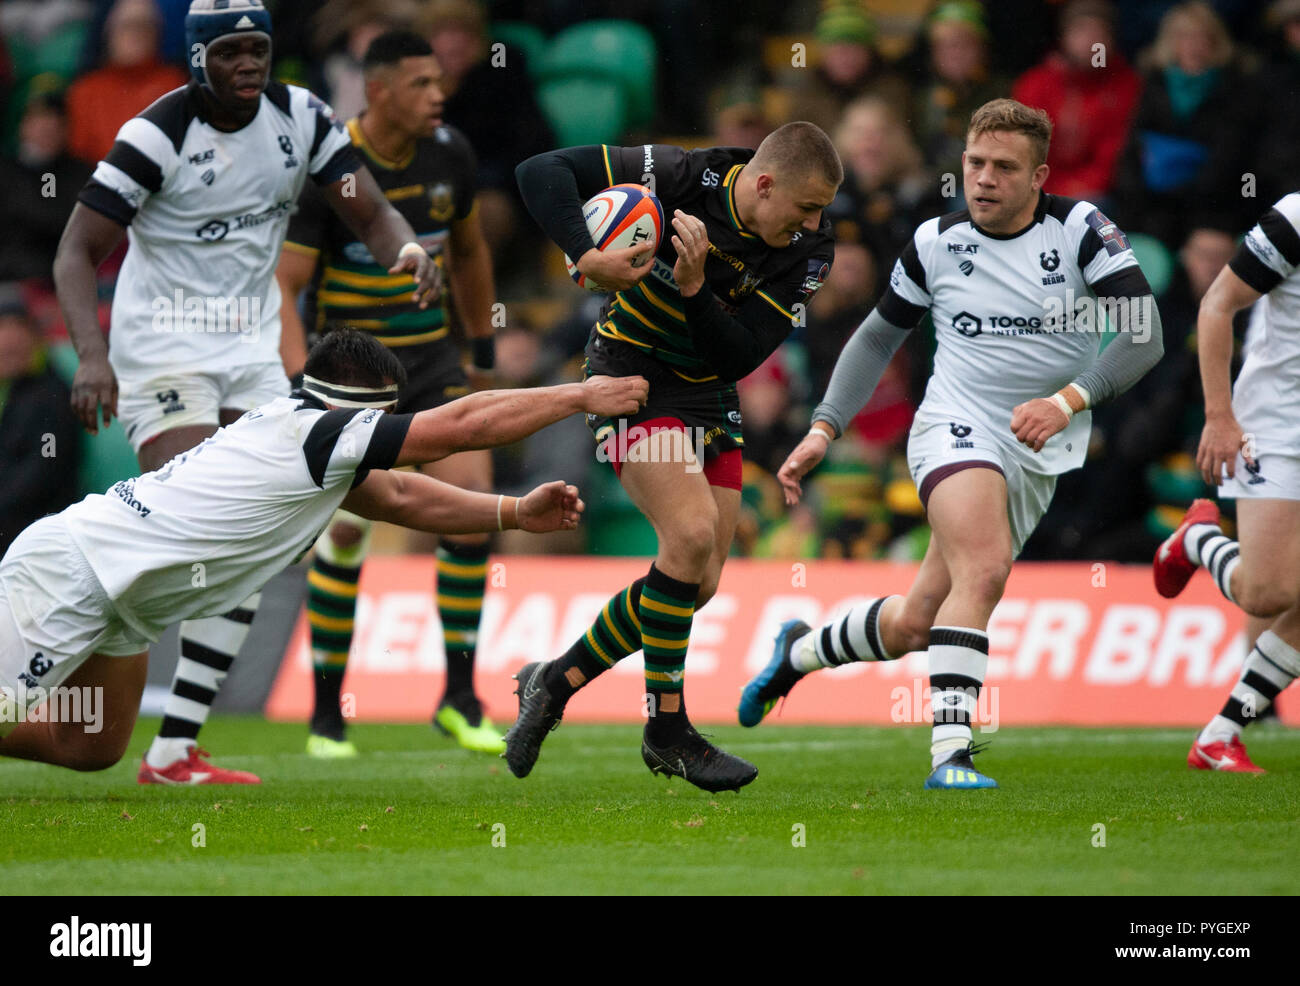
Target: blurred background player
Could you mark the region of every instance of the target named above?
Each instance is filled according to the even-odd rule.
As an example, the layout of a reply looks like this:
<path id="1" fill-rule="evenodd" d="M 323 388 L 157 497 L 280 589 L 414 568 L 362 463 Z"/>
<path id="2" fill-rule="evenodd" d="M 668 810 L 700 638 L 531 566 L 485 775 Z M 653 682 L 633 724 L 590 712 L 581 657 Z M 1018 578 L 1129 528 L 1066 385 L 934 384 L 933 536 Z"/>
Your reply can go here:
<path id="1" fill-rule="evenodd" d="M 346 124 L 347 133 L 391 203 L 410 223 L 421 246 L 449 273 L 451 290 L 423 309 L 411 300 L 403 276 L 393 276 L 372 255 L 316 188 L 305 187 L 276 273 L 285 298 L 293 300 L 310 284 L 317 326 L 345 325 L 370 332 L 397 355 L 409 373 L 398 411 L 428 410 L 469 392 L 458 346 L 450 335 L 451 301 L 471 343 L 476 384 L 490 377 L 495 357 L 490 309 L 495 299 L 490 253 L 480 228 L 475 199 L 475 159 L 468 142 L 458 130 L 443 124 L 439 65 L 428 42 L 413 33 L 393 30 L 373 40 L 363 57 L 368 108 Z M 315 704 L 307 751 L 318 756 L 351 756 L 357 751 L 346 737 L 339 697 L 353 635 L 359 578 L 370 537 L 370 524 L 361 518 L 341 515 L 320 538 L 309 577 L 308 613 L 315 671 Z M 505 749 L 502 737 L 485 715 L 473 685 L 475 650 L 486 581 L 489 541 L 486 534 L 442 537 L 437 549 L 437 607 L 443 628 L 447 667 L 444 691 L 432 717 L 435 726 L 469 749 L 498 753 Z M 427 467 L 429 475 L 465 488 L 483 490 L 492 486 L 491 456 L 486 450 L 453 455 Z M 291 303 L 284 309 L 286 363 L 292 370 L 305 355 L 304 329 Z"/>
<path id="2" fill-rule="evenodd" d="M 824 456 L 871 395 L 894 353 L 928 312 L 934 321 L 938 348 L 934 370 L 908 439 L 908 462 L 933 531 L 924 559 L 908 594 L 870 600 L 814 630 L 801 620 L 784 623 L 771 661 L 742 691 L 739 723 L 754 727 L 805 673 L 851 662 L 893 660 L 915 650 L 928 649 L 933 718 L 929 788 L 990 788 L 998 784 L 973 768 L 971 722 L 988 667 L 988 622 L 1003 593 L 1012 563 L 1050 503 L 1058 474 L 1083 464 L 1091 421 L 1087 408 L 1122 393 L 1157 363 L 1164 339 L 1149 287 L 1122 232 L 1091 203 L 1043 193 L 1052 126 L 1045 112 L 997 98 L 973 113 L 962 160 L 967 209 L 922 223 L 894 266 L 887 291 L 842 352 L 807 437 L 792 452 L 778 474 L 791 506 L 802 496 L 800 481 Z M 1094 324 L 1075 321 L 1075 297 L 1117 298 L 1118 336 L 1098 358 Z M 1046 321 L 1054 309 L 1063 316 L 1052 332 Z"/>
<path id="3" fill-rule="evenodd" d="M 801 321 L 802 307 L 825 281 L 834 254 L 829 221 L 823 216 L 843 179 L 842 165 L 829 137 L 812 123 L 785 124 L 754 149 L 720 148 L 689 151 L 670 145 L 574 147 L 530 158 L 516 172 L 524 199 L 537 222 L 589 278 L 617 292 L 603 309 L 587 346 L 587 373 L 644 375 L 650 382 L 650 403 L 638 415 L 587 421 L 630 498 L 654 527 L 659 549 L 648 574 L 614 595 L 592 627 L 558 660 L 526 664 L 519 672 L 520 717 L 507 735 L 507 761 L 517 777 L 530 773 L 546 733 L 558 723 L 572 694 L 637 649 L 644 651 L 647 723 L 641 749 L 650 771 L 681 777 L 706 790 L 736 789 L 755 779 L 757 768 L 707 742 L 691 725 L 684 706 L 683 679 L 694 611 L 715 594 L 733 538 L 740 504 L 743 434 L 735 382 L 759 367 Z M 582 213 L 583 202 L 606 187 L 623 182 L 649 185 L 671 223 L 652 258 L 648 246 L 603 252 L 595 248 Z"/>
<path id="4" fill-rule="evenodd" d="M 152 471 L 238 418 L 244 411 L 290 391 L 280 358 L 280 293 L 272 278 L 292 206 L 309 174 L 334 208 L 344 214 L 410 292 L 413 273 L 421 297 L 433 291 L 439 273 L 405 220 L 389 206 L 326 105 L 306 90 L 269 81 L 271 20 L 259 0 L 193 0 L 186 23 L 188 49 L 199 52 L 190 83 L 158 100 L 126 123 L 83 191 L 62 238 L 54 269 L 59 300 L 80 361 L 72 389 L 73 406 L 85 427 L 96 434 L 101 407 L 105 423 L 120 413 L 143 472 Z M 181 627 L 181 653 L 160 732 L 141 763 L 140 783 L 253 783 L 257 778 L 245 772 L 221 770 L 199 759 L 196 737 L 249 629 L 260 598 L 255 595 L 228 614 L 188 622 Z M 96 318 L 95 270 L 129 230 L 130 245 L 113 300 L 111 348 Z"/>
<path id="5" fill-rule="evenodd" d="M 1268 709 L 1281 691 L 1300 675 L 1300 441 L 1296 439 L 1297 403 L 1296 373 L 1300 370 L 1300 192 L 1284 196 L 1258 220 L 1201 302 L 1197 331 L 1206 420 L 1196 461 L 1206 482 L 1218 487 L 1220 496 L 1236 499 L 1238 541 L 1227 537 L 1219 526 L 1219 509 L 1212 500 L 1196 500 L 1177 530 L 1161 545 L 1154 562 L 1155 587 L 1165 598 L 1180 594 L 1198 566 L 1205 567 L 1224 596 L 1252 617 L 1247 633 L 1257 635 L 1225 706 L 1197 735 L 1187 757 L 1190 768 L 1231 772 L 1262 772 L 1250 759 L 1240 737 L 1244 728 Z M 1262 298 L 1246 359 L 1235 385 L 1230 385 L 1233 316 Z"/>

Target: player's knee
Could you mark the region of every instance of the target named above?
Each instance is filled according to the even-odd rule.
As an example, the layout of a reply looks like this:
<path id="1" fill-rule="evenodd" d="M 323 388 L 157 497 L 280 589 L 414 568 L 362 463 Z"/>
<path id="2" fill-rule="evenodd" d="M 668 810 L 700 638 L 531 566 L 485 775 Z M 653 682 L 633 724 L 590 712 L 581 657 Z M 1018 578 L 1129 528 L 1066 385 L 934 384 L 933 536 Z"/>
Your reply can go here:
<path id="1" fill-rule="evenodd" d="M 90 733 L 79 724 L 63 724 L 56 735 L 59 764 L 70 769 L 83 772 L 93 772 L 107 769 L 118 763 L 125 753 L 130 734 L 120 737 L 105 733 Z"/>
<path id="2" fill-rule="evenodd" d="M 1001 597 L 1011 570 L 1011 558 L 995 556 L 980 559 L 953 573 L 953 588 L 983 601 L 996 603 Z"/>

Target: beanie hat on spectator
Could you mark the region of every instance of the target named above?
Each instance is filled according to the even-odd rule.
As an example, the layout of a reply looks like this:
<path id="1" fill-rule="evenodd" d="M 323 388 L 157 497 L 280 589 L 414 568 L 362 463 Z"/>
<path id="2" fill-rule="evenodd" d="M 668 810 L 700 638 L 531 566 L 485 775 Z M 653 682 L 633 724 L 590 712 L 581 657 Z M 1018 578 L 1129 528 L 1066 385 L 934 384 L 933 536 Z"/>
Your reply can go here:
<path id="1" fill-rule="evenodd" d="M 930 18 L 930 24 L 949 22 L 962 23 L 973 29 L 981 37 L 987 39 L 989 34 L 982 6 L 972 0 L 949 0 L 936 8 Z"/>
<path id="2" fill-rule="evenodd" d="M 840 0 L 827 5 L 815 24 L 814 35 L 817 42 L 821 44 L 846 43 L 855 44 L 865 47 L 874 47 L 877 39 L 877 27 L 871 15 L 859 3 Z"/>
<path id="3" fill-rule="evenodd" d="M 202 85 L 209 85 L 205 69 L 207 47 L 227 36 L 260 35 L 271 41 L 271 18 L 261 0 L 192 0 L 185 21 L 186 42 L 192 77 Z"/>

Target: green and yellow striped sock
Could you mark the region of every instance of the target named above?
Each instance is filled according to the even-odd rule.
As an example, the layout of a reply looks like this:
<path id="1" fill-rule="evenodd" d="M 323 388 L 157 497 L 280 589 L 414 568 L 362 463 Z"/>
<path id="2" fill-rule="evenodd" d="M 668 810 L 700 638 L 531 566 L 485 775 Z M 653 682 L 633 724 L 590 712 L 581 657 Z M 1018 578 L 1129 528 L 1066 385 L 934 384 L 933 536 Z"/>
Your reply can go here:
<path id="1" fill-rule="evenodd" d="M 357 544 L 342 549 L 333 543 L 327 530 L 318 541 L 315 556 L 307 577 L 308 585 L 307 609 L 315 683 L 315 701 L 311 724 L 312 733 L 342 740 L 343 722 L 340 707 L 341 686 L 346 670 L 354 629 L 360 574 L 368 542 L 368 530 Z"/>
<path id="2" fill-rule="evenodd" d="M 641 628 L 638 608 L 646 578 L 642 577 L 620 591 L 608 601 L 591 627 L 560 657 L 548 665 L 545 671 L 544 683 L 551 694 L 566 701 L 578 689 L 611 667 L 620 660 L 641 649 Z"/>
<path id="3" fill-rule="evenodd" d="M 473 691 L 473 674 L 475 651 L 487 577 L 489 549 L 487 541 L 476 546 L 443 542 L 437 550 L 437 608 L 443 626 L 447 665 L 444 698 Z"/>
<path id="4" fill-rule="evenodd" d="M 644 585 L 639 605 L 649 717 L 648 730 L 651 740 L 658 745 L 675 741 L 686 722 L 683 692 L 685 663 L 699 583 L 685 583 L 671 577 L 652 565 Z"/>

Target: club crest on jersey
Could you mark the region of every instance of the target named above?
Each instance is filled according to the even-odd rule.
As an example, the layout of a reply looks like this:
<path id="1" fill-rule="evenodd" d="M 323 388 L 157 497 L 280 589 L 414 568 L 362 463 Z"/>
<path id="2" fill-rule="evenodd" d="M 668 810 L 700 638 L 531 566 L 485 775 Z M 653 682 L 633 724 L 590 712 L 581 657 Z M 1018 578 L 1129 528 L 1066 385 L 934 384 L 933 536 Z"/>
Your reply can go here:
<path id="1" fill-rule="evenodd" d="M 1261 465 L 1257 457 L 1254 462 L 1245 462 L 1245 467 L 1251 478 L 1247 481 L 1249 485 L 1258 485 L 1267 482 L 1261 473 Z"/>
<path id="2" fill-rule="evenodd" d="M 982 322 L 979 316 L 973 315 L 963 310 L 953 317 L 953 327 L 958 333 L 968 337 L 974 337 L 980 334 L 982 330 Z"/>
<path id="3" fill-rule="evenodd" d="M 438 222 L 445 222 L 453 216 L 455 210 L 455 206 L 452 186 L 447 183 L 439 183 L 427 189 L 427 194 L 430 201 L 429 216 Z"/>
<path id="4" fill-rule="evenodd" d="M 960 272 L 965 276 L 970 276 L 973 272 L 974 266 L 973 262 L 967 259 L 960 262 L 959 267 Z"/>
<path id="5" fill-rule="evenodd" d="M 798 292 L 799 299 L 805 300 L 812 297 L 822 286 L 828 277 L 830 268 L 829 263 L 821 262 L 817 259 L 809 259 L 807 273 Z"/>
<path id="6" fill-rule="evenodd" d="M 291 138 L 287 135 L 280 135 L 278 141 L 280 149 L 288 156 L 284 163 L 284 168 L 294 168 L 298 167 L 299 163 L 294 153 L 294 148 Z"/>
<path id="7" fill-rule="evenodd" d="M 739 283 L 729 291 L 730 298 L 738 301 L 746 298 L 754 292 L 763 279 L 746 268 L 742 274 Z"/>
<path id="8" fill-rule="evenodd" d="M 972 431 L 971 426 L 950 422 L 950 432 L 954 438 L 951 444 L 952 449 L 965 448 L 974 448 L 974 443 L 968 437 Z"/>
<path id="9" fill-rule="evenodd" d="M 1120 229 L 1098 209 L 1094 209 L 1087 218 L 1088 225 L 1097 233 L 1110 256 L 1114 256 L 1131 248 L 1127 239 Z"/>
<path id="10" fill-rule="evenodd" d="M 1047 276 L 1042 277 L 1042 284 L 1046 286 L 1064 283 L 1066 279 L 1065 274 L 1055 273 L 1059 267 L 1061 261 L 1058 249 L 1052 249 L 1051 253 L 1040 252 L 1040 265 L 1044 271 L 1048 272 Z"/>
<path id="11" fill-rule="evenodd" d="M 205 185 L 210 186 L 212 185 L 215 179 L 215 171 L 209 167 L 201 174 L 200 179 Z"/>

